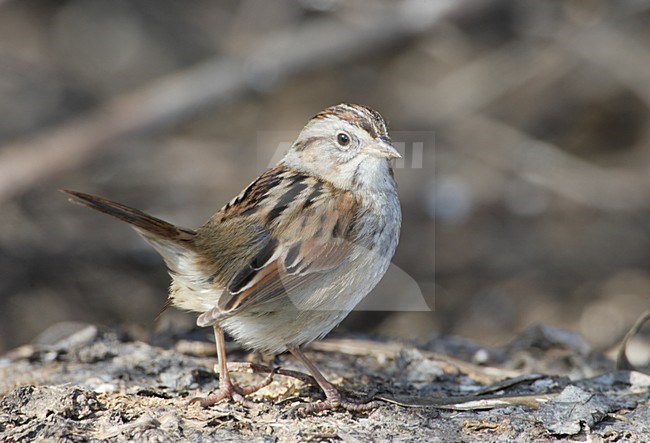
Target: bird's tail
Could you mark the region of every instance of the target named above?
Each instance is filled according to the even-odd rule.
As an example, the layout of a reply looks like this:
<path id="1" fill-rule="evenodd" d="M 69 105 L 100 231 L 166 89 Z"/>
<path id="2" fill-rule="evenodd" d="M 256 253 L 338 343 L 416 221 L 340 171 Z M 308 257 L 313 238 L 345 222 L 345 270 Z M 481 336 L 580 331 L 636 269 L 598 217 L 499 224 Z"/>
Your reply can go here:
<path id="1" fill-rule="evenodd" d="M 72 197 L 70 202 L 81 204 L 119 219 L 129 224 L 149 243 L 162 255 L 170 269 L 178 270 L 185 260 L 195 253 L 194 240 L 196 232 L 190 229 L 182 228 L 125 205 L 88 194 L 69 190 L 60 190 Z"/>

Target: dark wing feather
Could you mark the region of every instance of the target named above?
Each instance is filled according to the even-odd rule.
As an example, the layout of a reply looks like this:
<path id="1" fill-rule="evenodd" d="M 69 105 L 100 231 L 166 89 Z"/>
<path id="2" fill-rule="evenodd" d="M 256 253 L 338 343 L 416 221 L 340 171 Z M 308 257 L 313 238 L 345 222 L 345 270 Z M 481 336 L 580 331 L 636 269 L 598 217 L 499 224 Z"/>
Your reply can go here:
<path id="1" fill-rule="evenodd" d="M 304 289 L 325 273 L 345 263 L 353 247 L 355 232 L 354 223 L 360 202 L 350 193 L 345 192 L 311 178 L 299 177 L 291 171 L 284 171 L 282 179 L 264 194 L 266 201 L 263 208 L 257 207 L 253 218 L 249 213 L 233 226 L 242 226 L 253 223 L 265 237 L 263 241 L 256 244 L 251 255 L 228 273 L 231 277 L 220 283 L 224 289 L 217 306 L 200 316 L 197 323 L 202 326 L 210 325 L 222 318 L 232 315 L 244 309 L 260 308 Z M 228 209 L 237 214 L 237 206 L 242 205 L 251 208 L 250 202 L 236 199 Z M 221 226 L 228 225 L 231 220 L 236 221 L 238 217 L 219 220 Z M 307 209 L 303 206 L 309 195 L 313 197 Z M 318 196 L 314 196 L 314 189 L 318 189 Z"/>
<path id="2" fill-rule="evenodd" d="M 299 247 L 299 253 L 294 262 L 294 266 L 288 265 L 287 254 L 292 248 L 283 243 L 278 244 L 277 254 L 280 256 L 252 273 L 252 277 L 247 279 L 247 284 L 238 286 L 230 285 L 228 290 L 221 298 L 217 307 L 220 313 L 233 313 L 245 307 L 253 307 L 275 301 L 279 298 L 289 296 L 307 286 L 324 273 L 333 269 L 344 263 L 352 247 L 351 243 L 338 239 L 323 243 L 311 241 L 293 246 Z M 239 283 L 239 279 L 232 282 Z"/>

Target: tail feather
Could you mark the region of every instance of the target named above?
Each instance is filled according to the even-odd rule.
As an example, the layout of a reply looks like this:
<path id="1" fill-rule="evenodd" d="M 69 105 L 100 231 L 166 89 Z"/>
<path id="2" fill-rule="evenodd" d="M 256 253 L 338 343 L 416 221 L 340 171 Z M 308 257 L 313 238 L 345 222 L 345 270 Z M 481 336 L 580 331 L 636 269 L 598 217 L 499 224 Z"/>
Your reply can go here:
<path id="1" fill-rule="evenodd" d="M 130 224 L 137 232 L 161 254 L 171 269 L 177 270 L 180 265 L 180 261 L 186 258 L 194 252 L 194 239 L 196 232 L 190 229 L 182 228 L 125 205 L 88 194 L 69 190 L 60 190 L 71 196 L 70 201 L 74 203 L 80 204 L 112 216 Z"/>

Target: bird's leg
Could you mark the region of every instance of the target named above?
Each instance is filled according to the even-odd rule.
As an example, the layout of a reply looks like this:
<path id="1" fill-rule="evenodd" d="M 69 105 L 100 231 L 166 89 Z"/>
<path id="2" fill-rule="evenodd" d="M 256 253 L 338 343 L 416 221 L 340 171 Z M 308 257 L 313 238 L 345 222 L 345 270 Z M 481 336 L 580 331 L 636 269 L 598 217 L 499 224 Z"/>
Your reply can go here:
<path id="1" fill-rule="evenodd" d="M 273 371 L 261 382 L 255 385 L 244 388 L 240 387 L 234 383 L 230 377 L 227 364 L 224 333 L 221 327 L 216 324 L 213 327 L 214 330 L 218 361 L 219 375 L 219 389 L 215 392 L 210 393 L 207 397 L 201 398 L 195 398 L 190 402 L 198 402 L 202 407 L 207 408 L 225 399 L 230 398 L 243 405 L 249 407 L 255 404 L 243 397 L 255 392 L 271 383 L 273 376 Z"/>
<path id="2" fill-rule="evenodd" d="M 306 384 L 309 384 L 315 387 L 319 387 L 318 382 L 310 375 L 302 372 L 286 369 L 279 367 L 273 367 L 261 364 L 249 362 L 229 362 L 228 367 L 230 372 L 250 373 L 259 374 L 268 374 L 264 381 L 274 375 L 279 375 L 296 379 Z"/>
<path id="3" fill-rule="evenodd" d="M 327 380 L 311 361 L 307 357 L 298 346 L 291 346 L 287 349 L 306 366 L 325 394 L 327 400 L 310 403 L 300 407 L 303 412 L 308 413 L 316 412 L 340 408 L 353 412 L 372 410 L 380 405 L 374 401 L 370 401 L 366 402 L 345 398 L 335 386 Z"/>

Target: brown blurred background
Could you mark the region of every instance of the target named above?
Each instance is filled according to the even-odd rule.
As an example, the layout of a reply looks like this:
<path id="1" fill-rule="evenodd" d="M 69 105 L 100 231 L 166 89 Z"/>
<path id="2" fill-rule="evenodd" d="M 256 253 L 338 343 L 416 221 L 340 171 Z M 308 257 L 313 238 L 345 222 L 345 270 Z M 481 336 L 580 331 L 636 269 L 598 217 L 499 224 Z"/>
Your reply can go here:
<path id="1" fill-rule="evenodd" d="M 245 186 L 270 163 L 279 145 L 267 142 L 269 130 L 296 135 L 304 123 L 321 108 L 344 101 L 364 103 L 382 112 L 405 147 L 405 161 L 396 171 L 404 213 L 401 242 L 393 262 L 416 280 L 433 312 L 355 312 L 339 329 L 426 340 L 436 334 L 458 334 L 492 344 L 504 343 L 531 325 L 542 324 L 575 330 L 600 350 L 613 346 L 650 302 L 650 2 L 640 0 L 580 0 L 559 2 L 497 1 L 244 0 L 240 1 L 174 0 L 5 0 L 0 3 L 0 352 L 29 341 L 53 323 L 68 320 L 127 326 L 143 337 L 157 329 L 190 327 L 195 317 L 169 311 L 157 322 L 153 321 L 165 300 L 168 280 L 160 259 L 132 230 L 114 220 L 70 204 L 56 189 L 65 187 L 106 196 L 181 225 L 195 228 Z"/>

